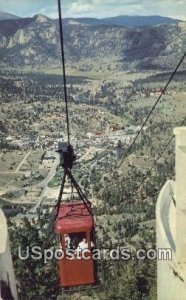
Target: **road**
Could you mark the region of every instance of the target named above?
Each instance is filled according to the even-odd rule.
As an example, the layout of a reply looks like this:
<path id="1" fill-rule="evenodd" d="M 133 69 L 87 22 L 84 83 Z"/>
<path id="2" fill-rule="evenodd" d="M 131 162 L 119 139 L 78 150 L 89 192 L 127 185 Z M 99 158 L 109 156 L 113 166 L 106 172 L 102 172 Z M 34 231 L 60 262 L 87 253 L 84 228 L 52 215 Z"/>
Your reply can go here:
<path id="1" fill-rule="evenodd" d="M 39 187 L 40 188 L 45 186 L 48 185 L 49 181 L 54 177 L 56 170 L 56 169 L 59 164 L 59 158 L 58 153 L 55 157 L 55 159 L 51 168 L 46 178 L 36 185 L 36 187 Z"/>
<path id="2" fill-rule="evenodd" d="M 31 153 L 33 151 L 29 151 L 25 156 L 19 165 L 16 170 L 16 172 L 20 172 L 19 171 L 22 166 L 26 161 L 28 157 Z"/>
<path id="3" fill-rule="evenodd" d="M 16 172 L 18 171 L 8 171 L 2 172 L 1 170 L 0 174 L 18 174 L 16 175 L 22 174 L 22 175 L 26 173 L 22 171 L 20 171 Z"/>
<path id="4" fill-rule="evenodd" d="M 0 174 L 13 174 L 22 175 L 26 173 L 23 171 L 19 171 L 22 166 L 26 161 L 28 157 L 31 153 L 33 151 L 29 151 L 25 156 L 22 161 L 21 161 L 19 165 L 16 169 L 15 171 L 0 171 Z M 0 159 L 2 157 L 3 153 L 1 153 L 0 155 Z"/>
<path id="5" fill-rule="evenodd" d="M 56 152 L 55 157 L 55 159 L 51 168 L 46 178 L 39 183 L 35 185 L 28 187 L 30 188 L 42 188 L 42 191 L 40 196 L 37 201 L 37 202 L 31 209 L 27 211 L 27 215 L 30 214 L 36 213 L 37 211 L 37 209 L 41 204 L 45 196 L 46 196 L 48 184 L 52 179 L 56 173 L 56 169 L 58 166 L 60 161 L 59 156 Z M 15 171 L 17 172 L 14 171 L 10 172 L 0 172 L 0 173 L 7 174 L 23 174 L 26 172 Z M 31 150 L 24 158 L 20 164 L 17 169 L 20 169 L 23 164 L 26 160 L 30 154 Z M 22 205 L 24 203 L 15 203 L 12 201 L 11 200 L 11 204 L 20 204 Z M 20 189 L 22 190 L 26 190 L 29 188 L 27 187 L 24 187 Z M 10 202 L 6 199 L 2 199 L 5 201 Z"/>
<path id="6" fill-rule="evenodd" d="M 56 173 L 56 169 L 59 164 L 59 155 L 57 154 L 55 155 L 56 159 L 55 159 L 51 169 L 50 170 L 46 178 L 41 182 L 34 187 L 36 187 L 43 188 L 42 192 L 37 202 L 34 206 L 34 207 L 30 209 L 27 213 L 27 214 L 32 213 L 36 213 L 37 210 L 40 206 L 43 200 L 46 195 L 48 183 L 51 181 L 55 174 Z"/>

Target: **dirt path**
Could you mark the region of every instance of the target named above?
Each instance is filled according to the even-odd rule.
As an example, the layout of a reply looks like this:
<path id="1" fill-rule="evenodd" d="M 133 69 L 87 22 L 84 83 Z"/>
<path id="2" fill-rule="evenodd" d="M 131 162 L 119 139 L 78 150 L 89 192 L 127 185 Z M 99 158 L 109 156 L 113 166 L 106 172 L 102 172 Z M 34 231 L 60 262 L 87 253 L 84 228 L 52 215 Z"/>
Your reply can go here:
<path id="1" fill-rule="evenodd" d="M 30 155 L 32 151 L 30 150 L 25 156 L 19 165 L 16 170 L 16 172 L 20 172 L 19 171 L 22 166 L 26 161 L 29 155 Z"/>

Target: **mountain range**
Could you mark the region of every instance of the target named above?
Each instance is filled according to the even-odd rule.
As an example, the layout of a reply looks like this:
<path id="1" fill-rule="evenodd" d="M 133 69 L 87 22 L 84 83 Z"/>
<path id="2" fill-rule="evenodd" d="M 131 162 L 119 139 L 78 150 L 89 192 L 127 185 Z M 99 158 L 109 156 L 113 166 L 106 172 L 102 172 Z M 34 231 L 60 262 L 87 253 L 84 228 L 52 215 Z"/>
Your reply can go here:
<path id="1" fill-rule="evenodd" d="M 21 18 L 10 13 L 5 12 L 1 10 L 0 11 L 0 21 L 3 20 L 10 20 L 19 19 Z"/>
<path id="2" fill-rule="evenodd" d="M 112 25 L 128 27 L 146 27 L 158 25 L 163 24 L 169 24 L 178 23 L 180 20 L 167 17 L 157 16 L 159 15 L 149 16 L 134 16 L 122 15 L 120 16 L 112 17 L 100 19 L 94 18 L 75 18 L 77 19 L 72 18 L 68 18 L 64 19 L 66 23 L 67 22 L 72 21 L 77 22 L 81 24 L 92 26 L 99 25 Z"/>
<path id="3" fill-rule="evenodd" d="M 184 51 L 186 44 L 186 22 L 157 16 L 151 17 L 139 17 L 120 16 L 115 18 L 103 19 L 84 18 L 76 19 L 72 18 L 64 19 L 64 32 L 65 54 L 67 62 L 76 63 L 85 61 L 91 64 L 91 61 L 103 58 L 108 60 L 108 68 L 111 60 L 113 60 L 119 69 L 139 70 L 146 69 L 170 69 L 174 67 L 180 56 Z M 54 20 L 42 15 L 37 15 L 32 18 L 18 18 L 0 21 L 0 64 L 3 68 L 9 66 L 14 67 L 33 66 L 52 67 L 59 66 L 60 62 L 60 53 L 59 30 L 58 20 Z"/>

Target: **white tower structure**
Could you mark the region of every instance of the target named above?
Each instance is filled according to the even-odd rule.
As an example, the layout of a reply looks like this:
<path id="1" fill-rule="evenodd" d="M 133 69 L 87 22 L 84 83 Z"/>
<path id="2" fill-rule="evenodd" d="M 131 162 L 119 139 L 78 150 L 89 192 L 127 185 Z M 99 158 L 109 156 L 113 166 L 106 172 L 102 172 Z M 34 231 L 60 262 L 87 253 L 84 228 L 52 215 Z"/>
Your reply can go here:
<path id="1" fill-rule="evenodd" d="M 158 300 L 186 300 L 186 127 L 174 128 L 174 132 L 176 140 L 176 181 L 167 181 L 160 192 L 157 203 L 156 210 L 157 247 L 157 251 L 164 249 L 172 252 L 172 259 L 157 260 L 157 282 Z"/>
<path id="2" fill-rule="evenodd" d="M 17 295 L 15 279 L 14 274 L 14 272 L 12 260 L 10 249 L 8 232 L 6 219 L 2 210 L 0 208 L 0 299 L 6 300 L 7 299 L 12 300 L 16 300 L 18 299 Z"/>

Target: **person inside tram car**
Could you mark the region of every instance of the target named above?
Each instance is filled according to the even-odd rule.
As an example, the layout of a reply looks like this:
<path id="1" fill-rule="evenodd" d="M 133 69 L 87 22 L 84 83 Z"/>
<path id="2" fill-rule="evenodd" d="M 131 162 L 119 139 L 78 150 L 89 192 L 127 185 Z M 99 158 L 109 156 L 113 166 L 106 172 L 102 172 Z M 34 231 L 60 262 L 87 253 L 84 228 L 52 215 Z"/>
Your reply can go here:
<path id="1" fill-rule="evenodd" d="M 70 249 L 71 240 L 69 234 L 65 234 L 64 238 L 65 236 L 65 249 Z"/>
<path id="2" fill-rule="evenodd" d="M 87 242 L 86 234 L 84 233 L 66 233 L 65 235 L 64 233 L 65 249 L 65 250 L 69 250 L 72 252 L 81 252 L 87 249 L 89 249 L 88 240 Z M 90 250 L 92 251 L 95 247 L 92 236 L 91 237 L 90 246 Z M 61 247 L 62 249 L 62 244 Z"/>
<path id="3" fill-rule="evenodd" d="M 88 249 L 88 244 L 86 238 L 83 238 L 81 242 L 79 244 L 77 248 L 77 251 L 81 252 L 85 250 L 86 249 Z"/>
<path id="4" fill-rule="evenodd" d="M 77 249 L 79 242 L 79 240 L 78 235 L 77 237 L 76 235 L 72 237 L 71 240 L 70 249 L 74 251 Z"/>

